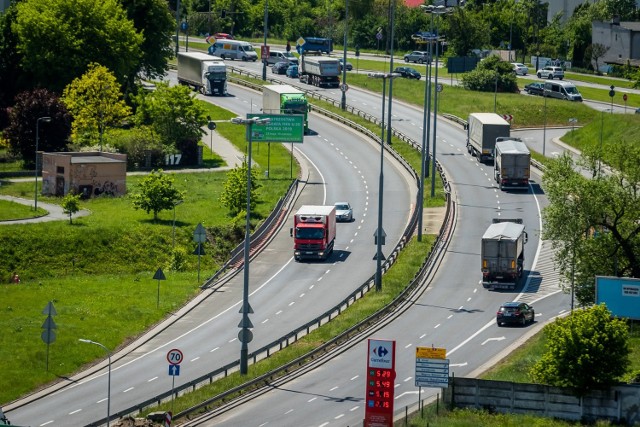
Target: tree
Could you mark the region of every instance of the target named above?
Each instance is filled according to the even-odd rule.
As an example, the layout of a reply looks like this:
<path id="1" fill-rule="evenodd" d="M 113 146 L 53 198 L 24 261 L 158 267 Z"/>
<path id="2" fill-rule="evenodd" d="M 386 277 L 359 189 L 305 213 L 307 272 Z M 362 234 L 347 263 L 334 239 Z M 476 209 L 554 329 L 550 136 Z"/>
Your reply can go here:
<path id="1" fill-rule="evenodd" d="M 464 74 L 462 78 L 463 85 L 466 89 L 478 91 L 491 92 L 497 91 L 502 92 L 517 92 L 517 80 L 511 64 L 502 60 L 496 55 L 492 55 L 479 63 L 475 70 Z"/>
<path id="2" fill-rule="evenodd" d="M 72 136 L 76 141 L 87 142 L 99 141 L 102 150 L 102 139 L 105 129 L 110 126 L 118 125 L 131 114 L 130 108 L 124 103 L 120 89 L 115 77 L 107 68 L 96 63 L 92 63 L 85 74 L 81 77 L 75 79 L 64 89 L 63 101 L 73 116 Z"/>
<path id="3" fill-rule="evenodd" d="M 45 89 L 34 89 L 34 90 L 18 94 L 15 100 L 15 105 L 9 111 L 9 124 L 3 134 L 9 143 L 10 150 L 13 154 L 18 155 L 22 158 L 24 166 L 30 168 L 35 165 L 36 126 L 38 118 L 45 117 L 51 117 L 51 121 L 47 123 L 41 121 L 39 127 L 39 133 L 38 150 L 48 152 L 62 151 L 66 148 L 71 128 L 71 117 L 66 108 L 57 95 Z"/>
<path id="4" fill-rule="evenodd" d="M 144 37 L 140 46 L 142 54 L 141 60 L 137 65 L 137 71 L 129 74 L 130 84 L 137 75 L 142 71 L 146 77 L 152 79 L 164 76 L 168 63 L 168 59 L 173 56 L 174 49 L 172 40 L 175 30 L 175 20 L 170 11 L 165 0 L 120 0 L 127 13 L 128 18 L 132 20 L 135 27 Z"/>
<path id="5" fill-rule="evenodd" d="M 246 160 L 242 164 L 228 172 L 226 181 L 220 199 L 221 203 L 229 209 L 231 214 L 235 216 L 241 212 L 246 210 L 247 186 L 247 180 L 248 166 Z M 252 210 L 258 201 L 258 194 L 257 190 L 261 187 L 256 169 L 252 168 L 251 173 L 250 206 Z"/>
<path id="6" fill-rule="evenodd" d="M 608 46 L 605 46 L 599 43 L 594 43 L 587 47 L 585 52 L 585 56 L 590 60 L 595 61 L 595 68 L 596 72 L 599 72 L 599 59 L 601 58 L 608 52 L 609 48 Z"/>
<path id="7" fill-rule="evenodd" d="M 176 203 L 184 200 L 184 193 L 174 187 L 174 177 L 164 174 L 162 169 L 152 171 L 152 172 L 142 179 L 138 186 L 139 192 L 132 195 L 132 202 L 135 209 L 141 209 L 148 213 L 153 212 L 155 222 L 158 217 L 158 213 L 164 210 L 172 210 Z"/>
<path id="8" fill-rule="evenodd" d="M 551 162 L 546 169 L 542 183 L 550 204 L 543 210 L 544 229 L 543 238 L 551 240 L 555 251 L 555 264 L 563 279 L 563 286 L 575 279 L 575 293 L 581 304 L 588 305 L 594 302 L 595 275 L 605 275 L 623 277 L 640 277 L 640 194 L 637 190 L 640 186 L 640 148 L 630 136 L 628 140 L 621 140 L 606 147 L 604 159 L 599 144 L 586 145 L 583 151 L 584 160 L 578 165 L 591 171 L 594 178 L 590 179 L 583 176 L 570 156 L 565 155 Z M 606 161 L 607 165 L 601 166 L 602 161 Z M 607 173 L 601 171 L 606 167 Z"/>
<path id="9" fill-rule="evenodd" d="M 165 145 L 176 148 L 176 144 L 184 140 L 199 140 L 204 132 L 202 128 L 207 122 L 204 109 L 197 101 L 193 92 L 186 86 L 179 85 L 170 87 L 167 83 L 158 83 L 154 92 L 140 92 L 135 99 L 137 106 L 135 119 L 137 124 L 148 124 Z"/>
<path id="10" fill-rule="evenodd" d="M 588 309 L 575 311 L 568 317 L 559 319 L 543 328 L 547 339 L 546 350 L 541 359 L 532 367 L 530 374 L 536 381 L 556 386 L 573 387 L 578 395 L 583 395 L 589 390 L 614 385 L 625 372 L 630 363 L 629 358 L 628 331 L 627 326 L 623 320 L 612 318 L 610 313 L 603 304 Z"/>
<path id="11" fill-rule="evenodd" d="M 56 92 L 60 91 L 75 78 L 81 76 L 87 70 L 87 64 L 98 62 L 111 69 L 121 84 L 137 72 L 142 56 L 140 47 L 144 36 L 139 34 L 118 0 L 25 0 L 16 3 L 17 16 L 11 27 L 17 38 L 16 47 L 21 56 L 21 68 L 34 76 L 33 85 L 46 87 Z M 146 34 L 147 37 L 161 37 L 161 34 Z"/>
<path id="12" fill-rule="evenodd" d="M 69 215 L 70 224 L 72 224 L 72 215 L 76 213 L 80 210 L 80 195 L 76 195 L 69 192 L 62 200 L 62 204 L 63 212 Z"/>

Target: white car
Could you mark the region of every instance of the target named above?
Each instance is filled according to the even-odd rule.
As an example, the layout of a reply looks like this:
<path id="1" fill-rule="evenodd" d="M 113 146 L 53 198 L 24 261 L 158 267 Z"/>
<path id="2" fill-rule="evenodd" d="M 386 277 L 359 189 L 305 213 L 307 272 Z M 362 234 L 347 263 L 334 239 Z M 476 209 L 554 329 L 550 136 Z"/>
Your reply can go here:
<path id="1" fill-rule="evenodd" d="M 353 210 L 348 202 L 335 202 L 336 214 L 336 220 L 339 222 L 351 222 L 353 219 Z"/>
<path id="2" fill-rule="evenodd" d="M 528 67 L 521 63 L 512 63 L 512 65 L 516 74 L 516 75 L 520 75 L 524 76 L 528 74 Z"/>

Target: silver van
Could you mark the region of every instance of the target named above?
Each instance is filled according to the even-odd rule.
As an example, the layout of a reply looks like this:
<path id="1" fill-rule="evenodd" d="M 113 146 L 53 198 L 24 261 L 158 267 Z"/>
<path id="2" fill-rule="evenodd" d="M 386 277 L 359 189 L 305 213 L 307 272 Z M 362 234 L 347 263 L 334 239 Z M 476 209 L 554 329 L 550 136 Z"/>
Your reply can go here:
<path id="1" fill-rule="evenodd" d="M 248 42 L 244 41 L 227 39 L 218 39 L 215 43 L 210 46 L 208 50 L 209 54 L 214 55 L 226 60 L 227 59 L 235 60 L 236 59 L 246 61 L 251 61 L 255 62 L 258 58 L 255 48 Z"/>
<path id="2" fill-rule="evenodd" d="M 267 59 L 267 64 L 274 64 L 278 62 L 288 62 L 292 64 L 298 65 L 298 58 L 290 52 L 285 51 L 281 50 L 270 50 L 269 56 Z"/>
<path id="3" fill-rule="evenodd" d="M 577 88 L 573 83 L 565 81 L 560 81 L 556 82 L 552 81 L 548 81 L 544 83 L 544 96 L 560 99 L 582 102 L 583 98 Z"/>

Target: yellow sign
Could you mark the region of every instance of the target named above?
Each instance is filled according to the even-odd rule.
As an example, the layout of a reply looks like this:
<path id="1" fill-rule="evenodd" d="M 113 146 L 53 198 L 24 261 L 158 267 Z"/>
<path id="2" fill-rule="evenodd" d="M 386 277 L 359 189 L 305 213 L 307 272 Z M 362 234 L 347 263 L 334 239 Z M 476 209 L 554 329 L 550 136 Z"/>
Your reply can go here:
<path id="1" fill-rule="evenodd" d="M 446 348 L 424 347 L 416 347 L 416 358 L 442 359 L 446 359 Z"/>
<path id="2" fill-rule="evenodd" d="M 297 45 L 300 46 L 304 45 L 305 41 L 303 37 L 300 37 L 297 41 Z"/>

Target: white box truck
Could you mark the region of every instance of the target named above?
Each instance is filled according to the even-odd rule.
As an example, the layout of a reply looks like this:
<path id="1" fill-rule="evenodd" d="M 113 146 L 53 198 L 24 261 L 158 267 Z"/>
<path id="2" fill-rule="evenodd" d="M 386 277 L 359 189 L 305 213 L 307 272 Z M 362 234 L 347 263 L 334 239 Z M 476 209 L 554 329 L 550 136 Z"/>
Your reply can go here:
<path id="1" fill-rule="evenodd" d="M 509 138 L 500 137 L 496 140 L 494 160 L 494 179 L 498 183 L 500 190 L 507 189 L 528 189 L 531 166 L 531 155 L 529 150 L 523 141 L 518 138 L 509 137 Z"/>
<path id="2" fill-rule="evenodd" d="M 206 95 L 227 95 L 226 66 L 224 62 L 221 58 L 198 52 L 178 52 L 178 83 L 190 86 Z"/>
<path id="3" fill-rule="evenodd" d="M 309 104 L 305 92 L 299 90 L 289 85 L 267 85 L 263 87 L 263 113 L 268 114 L 299 114 L 304 116 L 304 134 L 308 133 L 308 120 Z"/>
<path id="4" fill-rule="evenodd" d="M 478 158 L 480 162 L 493 158 L 496 139 L 499 137 L 510 137 L 510 124 L 500 115 L 493 113 L 473 113 L 469 115 L 467 126 L 467 149 L 470 154 Z"/>

